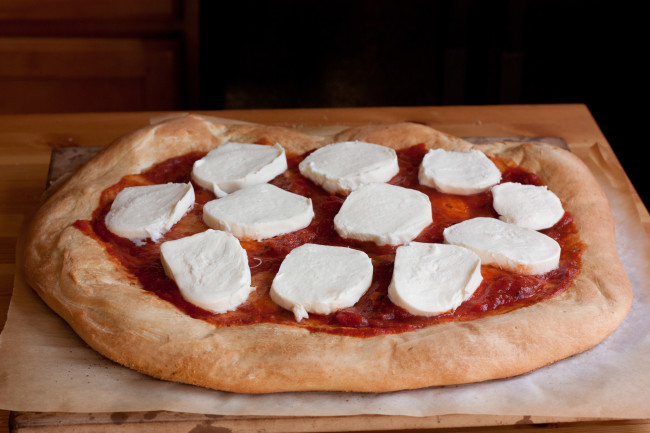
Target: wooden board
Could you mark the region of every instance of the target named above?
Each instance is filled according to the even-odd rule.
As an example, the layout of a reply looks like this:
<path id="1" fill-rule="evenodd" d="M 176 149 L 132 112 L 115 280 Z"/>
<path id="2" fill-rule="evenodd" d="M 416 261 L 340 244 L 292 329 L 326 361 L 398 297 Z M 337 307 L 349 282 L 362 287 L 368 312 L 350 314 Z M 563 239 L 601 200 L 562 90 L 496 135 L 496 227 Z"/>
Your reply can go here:
<path id="1" fill-rule="evenodd" d="M 428 431 L 439 433 L 465 431 L 470 428 L 482 427 L 479 432 L 491 432 L 513 430 L 518 432 L 546 428 L 561 428 L 586 432 L 606 426 L 624 426 L 630 429 L 621 431 L 650 431 L 650 426 L 640 421 L 593 421 L 571 418 L 516 416 L 464 415 L 449 415 L 429 417 L 381 416 L 373 415 L 330 417 L 247 417 L 206 415 L 156 411 L 149 412 L 72 414 L 54 413 L 14 413 L 11 420 L 12 432 L 19 433 L 123 432 L 136 433 L 144 432 L 205 433 L 246 433 L 263 432 L 267 433 L 312 432 L 364 432 L 374 431 L 414 433 Z"/>

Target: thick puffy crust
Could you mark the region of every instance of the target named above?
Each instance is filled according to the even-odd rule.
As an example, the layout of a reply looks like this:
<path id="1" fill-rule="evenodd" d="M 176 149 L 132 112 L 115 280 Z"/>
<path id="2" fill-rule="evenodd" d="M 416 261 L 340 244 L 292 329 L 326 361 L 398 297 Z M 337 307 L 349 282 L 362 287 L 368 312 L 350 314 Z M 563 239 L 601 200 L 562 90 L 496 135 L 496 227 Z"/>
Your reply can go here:
<path id="1" fill-rule="evenodd" d="M 503 143 L 475 146 L 489 155 L 506 159 L 536 174 L 561 198 L 566 209 L 572 213 L 585 245 L 582 270 L 570 288 L 559 297 L 508 313 L 466 322 L 440 324 L 416 331 L 368 338 L 347 337 L 272 324 L 224 328 L 218 328 L 185 315 L 176 308 L 143 290 L 135 279 L 126 274 L 98 243 L 72 226 L 77 219 L 90 219 L 102 191 L 125 175 L 140 172 L 155 163 L 190 151 L 206 151 L 228 140 L 281 142 L 288 153 L 301 153 L 331 142 L 356 139 L 401 148 L 424 142 L 430 148 L 467 149 L 473 145 L 422 125 L 408 124 L 354 128 L 328 138 L 310 136 L 282 128 L 216 125 L 195 115 L 140 129 L 116 141 L 75 175 L 41 207 L 29 230 L 24 273 L 29 284 L 91 347 L 116 362 L 158 378 L 229 391 L 248 393 L 319 390 L 378 392 L 481 381 L 524 373 L 590 348 L 608 336 L 623 319 L 631 306 L 632 292 L 615 247 L 613 220 L 606 199 L 591 173 L 577 157 L 561 149 L 546 145 Z"/>

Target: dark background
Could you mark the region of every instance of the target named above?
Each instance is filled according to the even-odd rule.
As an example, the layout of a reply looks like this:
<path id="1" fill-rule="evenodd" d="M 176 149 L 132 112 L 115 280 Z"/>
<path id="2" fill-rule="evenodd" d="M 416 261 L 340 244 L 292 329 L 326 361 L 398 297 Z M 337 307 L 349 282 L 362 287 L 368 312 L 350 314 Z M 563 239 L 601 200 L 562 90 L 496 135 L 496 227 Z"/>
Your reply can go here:
<path id="1" fill-rule="evenodd" d="M 632 2 L 535 0 L 487 1 L 476 0 L 340 1 L 313 2 L 292 0 L 265 2 L 244 0 L 231 3 L 201 1 L 200 109 L 379 106 L 583 103 L 588 106 L 646 204 L 650 204 L 644 172 L 648 165 L 643 154 L 647 140 L 645 133 L 646 51 L 645 23 L 641 26 L 642 15 Z"/>
<path id="2" fill-rule="evenodd" d="M 647 81 L 647 20 L 643 2 L 590 0 L 330 0 L 323 1 L 293 0 L 261 1 L 241 0 L 0 0 L 0 114 L 83 112 L 205 110 L 261 108 L 582 103 L 588 107 L 647 205 L 650 201 L 645 172 Z"/>

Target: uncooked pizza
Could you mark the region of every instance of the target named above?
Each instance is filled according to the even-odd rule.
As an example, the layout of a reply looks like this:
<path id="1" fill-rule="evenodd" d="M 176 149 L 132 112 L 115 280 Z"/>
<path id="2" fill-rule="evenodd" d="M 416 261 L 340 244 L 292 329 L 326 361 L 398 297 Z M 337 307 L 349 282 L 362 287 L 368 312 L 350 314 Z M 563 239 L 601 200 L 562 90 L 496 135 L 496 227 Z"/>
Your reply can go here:
<path id="1" fill-rule="evenodd" d="M 607 337 L 625 317 L 633 301 L 630 284 L 616 250 L 612 215 L 602 190 L 580 159 L 564 149 L 539 143 L 501 143 L 474 145 L 420 124 L 407 123 L 354 127 L 330 136 L 314 136 L 281 127 L 219 124 L 201 116 L 189 115 L 142 128 L 116 140 L 82 168 L 44 203 L 29 228 L 24 277 L 40 296 L 92 348 L 116 362 L 156 378 L 240 393 L 263 393 L 310 390 L 380 392 L 481 381 L 523 374 L 593 347 Z"/>

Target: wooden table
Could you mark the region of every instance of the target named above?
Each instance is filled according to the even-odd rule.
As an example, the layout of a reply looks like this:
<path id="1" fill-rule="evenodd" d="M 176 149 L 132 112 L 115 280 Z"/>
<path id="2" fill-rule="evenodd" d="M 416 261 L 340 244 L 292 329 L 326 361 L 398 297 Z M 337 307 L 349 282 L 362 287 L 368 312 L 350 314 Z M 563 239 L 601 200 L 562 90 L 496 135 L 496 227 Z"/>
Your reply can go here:
<path id="1" fill-rule="evenodd" d="M 101 146 L 109 143 L 118 136 L 149 123 L 151 119 L 166 113 L 139 112 L 133 113 L 56 114 L 40 115 L 0 115 L 0 330 L 4 325 L 14 278 L 16 241 L 22 224 L 37 207 L 45 187 L 52 148 L 67 146 Z M 334 125 L 356 125 L 410 121 L 425 123 L 447 133 L 461 137 L 500 136 L 562 137 L 577 156 L 583 156 L 594 143 L 600 143 L 618 167 L 623 170 L 586 106 L 578 104 L 564 105 L 490 106 L 326 109 L 244 110 L 208 112 L 204 114 L 259 123 L 295 127 L 330 127 Z M 545 422 L 554 421 L 555 425 L 566 431 L 579 431 L 583 430 L 650 431 L 650 420 L 562 422 L 541 419 L 532 421 Z M 630 185 L 646 234 L 650 237 L 650 216 L 631 184 Z M 0 410 L 0 433 L 8 431 L 9 412 Z M 400 428 L 398 419 L 396 423 L 381 424 L 377 427 L 370 421 L 368 428 Z M 461 415 L 455 416 L 458 422 L 446 425 L 471 425 Z M 345 420 L 340 420 L 336 428 L 345 430 Z M 491 427 L 482 427 L 477 431 L 497 431 Z M 519 423 L 517 430 L 527 427 Z M 539 426 L 528 424 L 531 429 Z M 234 424 L 239 420 L 232 416 Z"/>

